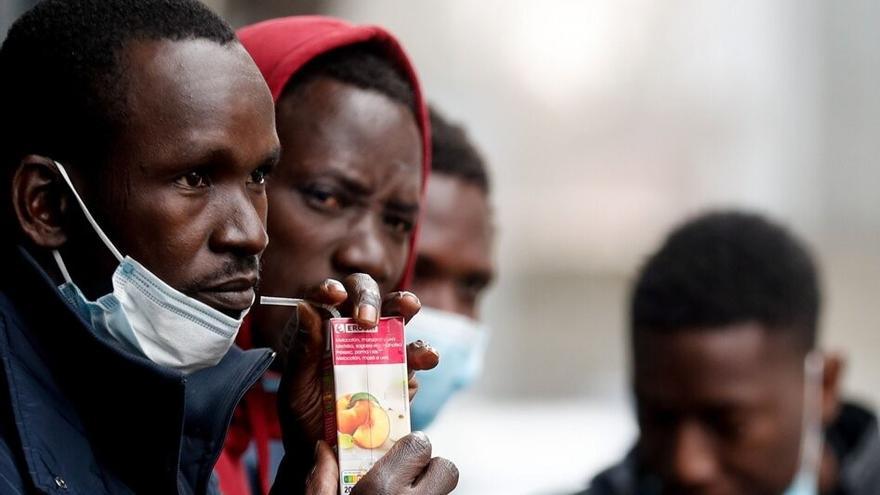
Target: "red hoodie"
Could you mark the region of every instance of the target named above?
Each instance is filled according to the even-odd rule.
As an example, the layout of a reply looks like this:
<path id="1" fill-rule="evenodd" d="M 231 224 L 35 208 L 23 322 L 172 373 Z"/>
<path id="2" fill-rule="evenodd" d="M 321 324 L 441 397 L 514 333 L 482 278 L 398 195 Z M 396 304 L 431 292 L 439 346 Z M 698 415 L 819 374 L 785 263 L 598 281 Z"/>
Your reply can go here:
<path id="1" fill-rule="evenodd" d="M 396 39 L 388 31 L 376 26 L 357 26 L 338 19 L 318 16 L 297 16 L 266 21 L 243 28 L 237 32 L 239 38 L 256 63 L 267 82 L 276 103 L 293 75 L 316 57 L 338 48 L 366 42 L 378 45 L 389 60 L 402 70 L 414 90 L 417 120 L 422 134 L 423 159 L 422 192 L 423 196 L 430 169 L 430 133 L 428 115 L 417 77 L 408 57 Z M 277 416 L 275 394 L 265 383 L 277 383 L 278 377 L 267 374 L 262 383 L 258 383 L 245 397 L 235 412 L 223 450 L 215 469 L 223 495 L 252 495 L 250 477 L 242 457 L 251 444 L 255 447 L 260 488 L 266 495 L 271 485 L 271 468 L 270 443 L 280 441 L 280 427 Z M 399 286 L 403 288 L 408 286 L 412 276 L 418 225 L 413 231 L 406 268 Z M 250 323 L 248 318 L 239 333 L 237 344 L 246 349 L 252 347 Z"/>

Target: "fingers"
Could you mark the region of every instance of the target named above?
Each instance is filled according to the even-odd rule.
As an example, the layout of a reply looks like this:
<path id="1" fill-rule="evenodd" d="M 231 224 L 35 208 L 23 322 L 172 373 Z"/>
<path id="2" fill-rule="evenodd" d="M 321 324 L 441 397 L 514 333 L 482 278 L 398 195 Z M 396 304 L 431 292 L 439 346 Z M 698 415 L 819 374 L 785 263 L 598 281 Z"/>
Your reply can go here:
<path id="1" fill-rule="evenodd" d="M 419 383 L 415 376 L 417 371 L 423 371 L 435 368 L 439 363 L 440 357 L 438 352 L 428 344 L 419 340 L 408 344 L 407 349 L 408 383 L 409 399 L 411 402 L 419 390 Z"/>
<path id="2" fill-rule="evenodd" d="M 347 299 L 348 294 L 344 285 L 338 280 L 328 278 L 321 283 L 307 291 L 302 297 L 311 302 L 332 306 L 342 304 Z"/>
<path id="3" fill-rule="evenodd" d="M 321 317 L 312 305 L 305 303 L 300 303 L 285 328 L 285 340 L 290 341 L 285 353 L 279 353 L 282 358 L 283 373 L 278 392 L 277 404 L 286 454 L 294 460 L 294 465 L 299 467 L 296 476 L 301 488 L 308 472 L 307 465 L 318 439 L 322 437 L 324 425 L 321 378 L 326 339 Z"/>
<path id="4" fill-rule="evenodd" d="M 413 293 L 406 291 L 400 291 L 387 294 L 383 299 L 382 314 L 386 316 L 402 316 L 407 323 L 420 310 L 421 306 L 420 300 Z"/>
<path id="5" fill-rule="evenodd" d="M 325 348 L 325 335 L 322 318 L 313 306 L 307 303 L 298 303 L 293 314 L 285 326 L 281 342 L 282 348 L 280 355 L 284 362 L 282 363 L 285 374 L 290 373 L 297 375 L 320 369 L 320 364 Z M 288 363 L 292 363 L 296 370 L 287 370 Z"/>
<path id="6" fill-rule="evenodd" d="M 352 493 L 356 494 L 389 493 L 402 493 L 412 485 L 414 481 L 420 477 L 423 471 L 430 462 L 432 449 L 431 444 L 426 435 L 421 432 L 414 432 L 400 439 L 370 470 L 358 483 Z"/>
<path id="7" fill-rule="evenodd" d="M 381 303 L 382 299 L 378 285 L 370 276 L 362 273 L 357 273 L 345 277 L 342 282 L 348 294 L 348 298 L 345 304 L 345 309 L 349 311 L 356 323 L 363 327 L 370 328 L 375 327 L 378 323 L 380 315 Z"/>
<path id="8" fill-rule="evenodd" d="M 414 376 L 414 372 L 410 371 L 410 375 L 408 381 L 408 399 L 411 404 L 418 392 L 420 386 L 418 380 Z"/>
<path id="9" fill-rule="evenodd" d="M 398 441 L 373 467 L 358 483 L 352 491 L 352 495 L 381 493 L 435 495 L 447 495 L 457 486 L 459 475 L 457 468 L 450 461 L 440 458 L 431 458 L 432 447 L 427 437 L 421 432 L 414 432 Z"/>
<path id="10" fill-rule="evenodd" d="M 416 480 L 413 486 L 415 494 L 445 495 L 453 491 L 457 486 L 459 479 L 459 472 L 456 466 L 450 461 L 444 458 L 436 457 L 432 459 L 420 478 Z"/>
<path id="11" fill-rule="evenodd" d="M 440 356 L 437 350 L 421 340 L 418 340 L 407 345 L 407 362 L 410 372 L 415 371 L 421 371 L 433 369 L 439 364 Z"/>
<path id="12" fill-rule="evenodd" d="M 338 472 L 338 466 L 336 462 L 335 455 L 330 447 L 323 440 L 317 443 L 315 454 L 315 466 L 311 473 L 306 480 L 306 495 L 337 495 L 338 481 L 339 477 Z"/>

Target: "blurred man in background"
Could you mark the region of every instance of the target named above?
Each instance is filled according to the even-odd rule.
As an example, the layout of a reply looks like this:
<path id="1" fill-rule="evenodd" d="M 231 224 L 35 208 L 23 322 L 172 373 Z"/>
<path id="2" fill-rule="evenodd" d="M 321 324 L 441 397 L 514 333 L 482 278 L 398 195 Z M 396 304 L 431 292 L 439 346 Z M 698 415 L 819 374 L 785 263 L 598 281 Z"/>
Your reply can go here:
<path id="1" fill-rule="evenodd" d="M 644 494 L 687 494 L 784 495 L 807 494 L 864 495 L 880 493 L 880 440 L 875 416 L 864 408 L 839 401 L 842 359 L 816 349 L 821 297 L 815 265 L 804 245 L 785 229 L 758 216 L 740 213 L 716 213 L 702 216 L 676 229 L 643 267 L 634 287 L 631 303 L 632 377 L 641 437 L 630 455 L 619 465 L 595 477 L 586 493 L 590 495 Z"/>
<path id="2" fill-rule="evenodd" d="M 412 287 L 424 306 L 407 327 L 408 338 L 425 340 L 437 349 L 443 358 L 441 363 L 432 370 L 417 374 L 421 385 L 418 398 L 412 404 L 412 421 L 414 429 L 424 429 L 431 423 L 447 401 L 477 378 L 481 369 L 489 330 L 478 321 L 480 298 L 494 277 L 494 266 L 492 252 L 494 233 L 489 195 L 490 183 L 484 160 L 461 126 L 451 123 L 438 112 L 436 108 L 430 108 L 432 138 L 432 175 L 429 181 L 416 256 L 415 272 Z"/>

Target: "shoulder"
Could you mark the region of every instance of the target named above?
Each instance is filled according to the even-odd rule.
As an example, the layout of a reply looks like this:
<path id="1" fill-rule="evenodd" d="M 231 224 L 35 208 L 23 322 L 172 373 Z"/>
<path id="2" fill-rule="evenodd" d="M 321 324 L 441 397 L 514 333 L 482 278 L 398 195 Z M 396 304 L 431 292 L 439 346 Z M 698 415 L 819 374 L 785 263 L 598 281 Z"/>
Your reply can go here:
<path id="1" fill-rule="evenodd" d="M 637 482 L 636 471 L 631 454 L 619 463 L 601 472 L 590 481 L 588 488 L 575 495 L 629 495 L 635 493 Z"/>
<path id="2" fill-rule="evenodd" d="M 875 413 L 866 407 L 848 402 L 841 407 L 839 416 L 826 432 L 826 441 L 839 461 L 841 492 L 854 495 L 872 495 L 880 492 L 880 431 Z"/>

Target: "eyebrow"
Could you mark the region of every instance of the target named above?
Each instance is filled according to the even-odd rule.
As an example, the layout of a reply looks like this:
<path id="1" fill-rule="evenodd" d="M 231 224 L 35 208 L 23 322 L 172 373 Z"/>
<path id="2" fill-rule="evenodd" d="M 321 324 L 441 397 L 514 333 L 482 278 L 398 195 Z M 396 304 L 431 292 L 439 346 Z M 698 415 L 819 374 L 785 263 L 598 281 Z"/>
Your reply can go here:
<path id="1" fill-rule="evenodd" d="M 482 269 L 473 271 L 468 274 L 468 279 L 472 281 L 477 282 L 485 286 L 489 285 L 493 281 L 494 277 L 493 272 Z"/>
<path id="2" fill-rule="evenodd" d="M 359 196 L 368 196 L 372 191 L 372 189 L 356 178 L 340 169 L 332 168 L 328 170 L 322 170 L 312 175 L 314 177 L 327 177 L 339 181 L 343 187 L 349 190 L 353 194 Z M 420 207 L 418 203 L 414 203 L 397 201 L 390 201 L 386 209 L 402 214 L 416 214 L 420 211 Z"/>
<path id="3" fill-rule="evenodd" d="M 275 146 L 265 157 L 261 162 L 260 167 L 267 166 L 273 168 L 280 162 L 281 152 L 280 146 Z"/>
<path id="4" fill-rule="evenodd" d="M 177 166 L 174 168 L 183 170 L 197 168 L 206 168 L 213 169 L 217 167 L 226 166 L 235 160 L 235 154 L 232 148 L 228 148 L 224 147 L 211 150 L 199 156 L 185 162 L 184 166 Z M 281 154 L 280 146 L 275 146 L 272 150 L 265 154 L 253 169 L 265 167 L 272 169 L 279 163 Z"/>
<path id="5" fill-rule="evenodd" d="M 344 188 L 350 190 L 354 195 L 365 196 L 371 192 L 369 187 L 362 182 L 350 175 L 344 173 L 343 171 L 331 169 L 325 172 L 322 172 L 316 175 L 330 177 L 340 182 Z"/>
<path id="6" fill-rule="evenodd" d="M 387 209 L 392 211 L 396 213 L 405 214 L 416 214 L 420 211 L 420 207 L 418 204 L 401 202 L 396 201 L 392 201 L 387 205 Z"/>
<path id="7" fill-rule="evenodd" d="M 466 268 L 456 272 L 456 277 L 462 277 L 469 282 L 476 282 L 485 287 L 492 283 L 495 278 L 495 273 L 493 269 L 478 268 L 476 269 Z M 433 271 L 443 269 L 442 263 L 438 263 L 432 253 L 416 252 L 416 265 L 420 270 Z"/>

